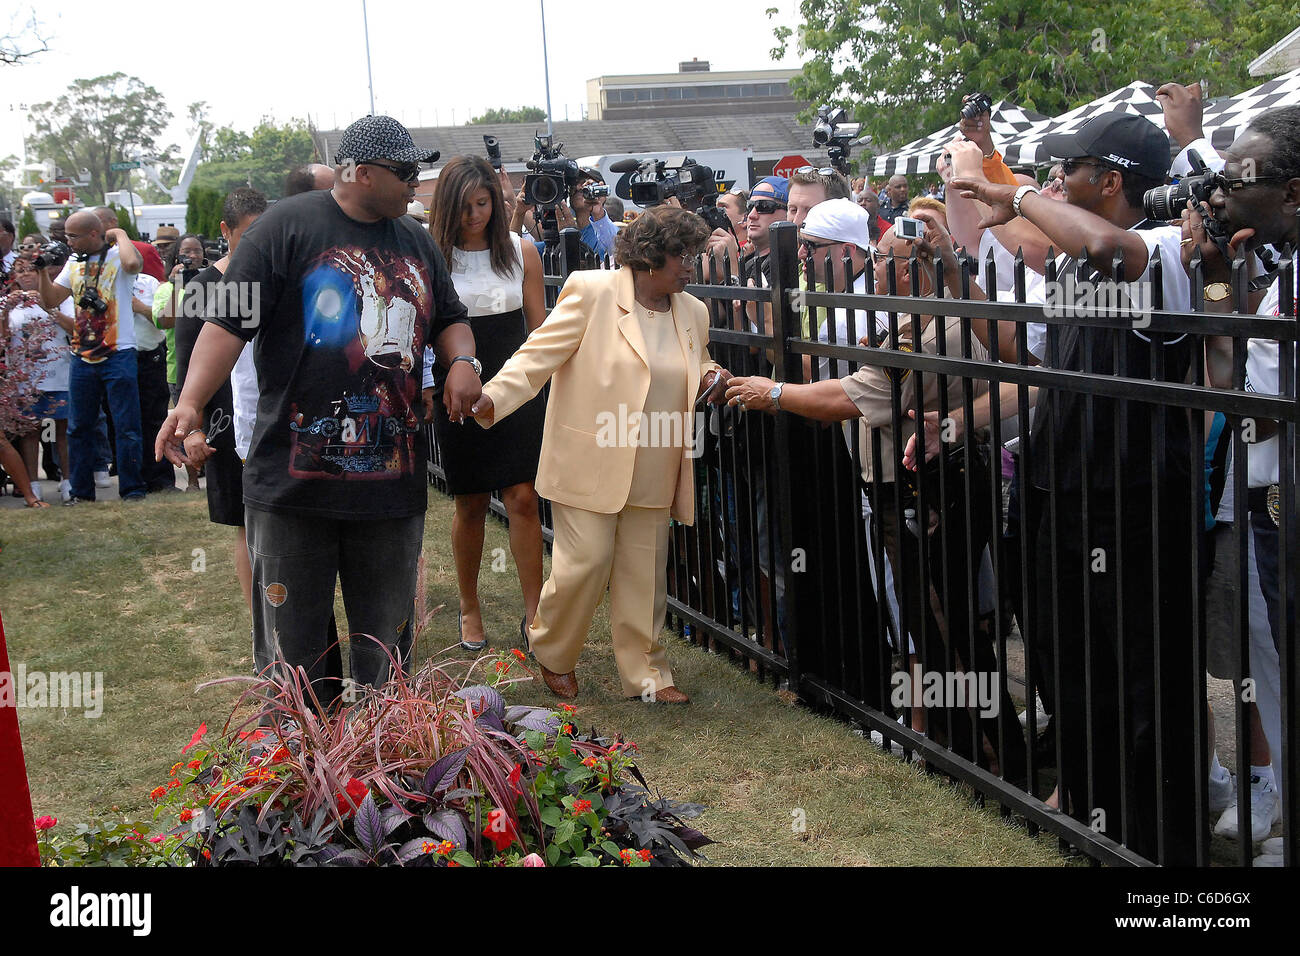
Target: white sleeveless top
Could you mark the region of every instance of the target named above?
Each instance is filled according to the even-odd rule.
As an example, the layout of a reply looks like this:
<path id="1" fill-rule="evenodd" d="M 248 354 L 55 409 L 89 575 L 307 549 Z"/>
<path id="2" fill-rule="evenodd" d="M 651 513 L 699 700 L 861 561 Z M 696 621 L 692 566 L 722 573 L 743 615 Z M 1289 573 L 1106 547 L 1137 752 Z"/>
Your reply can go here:
<path id="1" fill-rule="evenodd" d="M 503 277 L 492 269 L 490 250 L 470 251 L 453 248 L 450 273 L 457 292 L 470 317 L 499 314 L 523 308 L 523 277 L 522 254 L 519 235 L 511 235 L 516 257 L 514 268 L 509 276 Z"/>

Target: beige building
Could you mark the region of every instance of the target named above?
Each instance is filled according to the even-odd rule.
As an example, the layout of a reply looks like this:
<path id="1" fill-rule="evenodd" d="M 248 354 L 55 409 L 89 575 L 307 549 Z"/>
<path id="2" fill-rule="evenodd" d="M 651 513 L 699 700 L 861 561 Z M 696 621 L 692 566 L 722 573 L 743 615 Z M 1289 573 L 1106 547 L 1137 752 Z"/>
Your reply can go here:
<path id="1" fill-rule="evenodd" d="M 719 114 L 759 114 L 796 113 L 807 105 L 792 96 L 789 83 L 799 70 L 710 71 L 708 61 L 694 60 L 680 63 L 677 73 L 603 76 L 587 80 L 588 120 L 618 120 L 649 119 L 672 116 L 715 116 Z"/>

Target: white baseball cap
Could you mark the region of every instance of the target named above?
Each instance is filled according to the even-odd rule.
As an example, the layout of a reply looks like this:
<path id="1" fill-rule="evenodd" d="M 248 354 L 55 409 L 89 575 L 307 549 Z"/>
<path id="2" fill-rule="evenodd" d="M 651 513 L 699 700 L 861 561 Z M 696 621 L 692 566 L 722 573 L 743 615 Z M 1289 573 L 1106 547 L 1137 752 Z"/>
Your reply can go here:
<path id="1" fill-rule="evenodd" d="M 802 228 L 803 234 L 827 240 L 850 243 L 865 251 L 872 247 L 869 229 L 870 215 L 860 206 L 849 199 L 829 199 L 813 206 L 804 221 Z"/>

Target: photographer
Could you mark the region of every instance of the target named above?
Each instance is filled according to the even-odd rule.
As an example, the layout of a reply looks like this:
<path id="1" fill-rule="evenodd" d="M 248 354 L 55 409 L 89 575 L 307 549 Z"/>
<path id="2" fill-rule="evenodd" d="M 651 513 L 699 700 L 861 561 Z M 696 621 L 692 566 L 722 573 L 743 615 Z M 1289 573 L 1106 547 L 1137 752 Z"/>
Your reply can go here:
<path id="1" fill-rule="evenodd" d="M 141 474 L 142 444 L 133 316 L 134 281 L 144 261 L 124 231 L 117 228 L 105 231 L 97 215 L 83 211 L 68 217 L 65 234 L 75 258 L 68 261 L 58 278 L 51 281 L 43 269 L 39 274 L 42 303 L 52 311 L 71 295 L 75 309 L 72 345 L 74 354 L 69 377 L 71 420 L 68 435 L 71 470 L 71 502 L 95 499 L 95 432 L 101 394 L 107 393 L 115 430 L 120 497 L 128 501 L 143 500 L 146 490 Z M 44 267 L 43 254 L 36 259 L 36 265 Z"/>
<path id="2" fill-rule="evenodd" d="M 612 253 L 614 240 L 619 231 L 604 210 L 605 197 L 595 196 L 588 198 L 589 186 L 595 184 L 604 185 L 603 180 L 589 170 L 583 169 L 584 177 L 570 193 L 570 205 L 576 221 L 576 227 L 581 230 L 581 241 L 602 259 Z"/>
<path id="3" fill-rule="evenodd" d="M 1296 241 L 1296 217 L 1300 204 L 1300 107 L 1286 107 L 1261 114 L 1219 157 L 1224 166 L 1207 204 L 1233 256 L 1245 249 L 1252 282 L 1262 273 L 1260 255 L 1265 244 L 1280 248 Z M 1281 653 L 1281 583 L 1279 572 L 1280 461 L 1276 422 L 1256 422 L 1256 440 L 1248 446 L 1249 518 L 1260 585 L 1264 595 L 1274 645 Z M 1204 282 L 1204 306 L 1207 312 L 1232 313 L 1236 302 L 1230 286 L 1231 264 L 1207 229 L 1216 225 L 1191 206 L 1181 216 L 1182 260 L 1190 275 L 1192 259 L 1199 254 Z M 1264 755 L 1251 752 L 1251 808 L 1253 839 L 1263 839 L 1281 812 L 1270 766 L 1264 766 Z M 1280 355 L 1277 341 L 1251 338 L 1247 346 L 1245 389 L 1271 394 L 1279 393 Z M 1207 372 L 1213 385 L 1232 388 L 1232 338 L 1214 337 L 1207 342 Z M 1280 276 L 1264 287 L 1250 290 L 1246 305 L 1260 315 L 1281 316 Z M 1266 735 L 1273 729 L 1268 750 L 1280 753 L 1276 721 L 1264 713 L 1266 698 L 1261 695 L 1259 702 Z M 1236 836 L 1236 804 L 1226 810 L 1214 832 Z M 1280 841 L 1264 841 L 1265 856 L 1281 854 Z M 1258 674 L 1261 686 L 1271 685 L 1265 674 Z M 1199 136 L 1187 136 L 1188 145 L 1194 145 Z M 1252 670 L 1259 666 L 1252 656 Z"/>

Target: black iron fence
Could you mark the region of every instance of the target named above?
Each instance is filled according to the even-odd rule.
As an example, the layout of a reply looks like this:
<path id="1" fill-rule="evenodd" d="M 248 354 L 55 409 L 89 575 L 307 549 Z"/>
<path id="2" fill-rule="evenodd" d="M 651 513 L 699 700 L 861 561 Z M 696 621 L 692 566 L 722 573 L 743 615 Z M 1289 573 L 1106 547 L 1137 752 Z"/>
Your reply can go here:
<path id="1" fill-rule="evenodd" d="M 1284 253 L 1277 274 L 1280 317 L 1257 315 L 1248 307 L 1245 262 L 1234 265 L 1236 315 L 1204 311 L 1200 270 L 1192 270 L 1189 312 L 1165 308 L 1165 270 L 1184 268 L 1154 253 L 1140 283 L 1125 284 L 1123 258 L 1103 264 L 1048 261 L 1037 302 L 1027 301 L 1028 270 L 1018 257 L 1002 301 L 987 301 L 977 289 L 999 287 L 996 264 L 961 258 L 956 275 L 918 259 L 800 265 L 793 225 L 779 223 L 766 267 L 733 275 L 729 262 L 701 261 L 689 291 L 710 305 L 710 354 L 733 373 L 787 382 L 780 415 L 726 407 L 700 416 L 696 442 L 697 516 L 694 527 L 673 527 L 668 620 L 679 633 L 861 727 L 879 745 L 971 786 L 1012 814 L 1104 863 L 1208 865 L 1213 857 L 1207 647 L 1227 683 L 1214 685 L 1233 703 L 1240 780 L 1234 860 L 1248 866 L 1254 857 L 1250 800 L 1275 799 L 1244 784 L 1254 757 L 1250 729 L 1258 711 L 1280 794 L 1286 863 L 1296 860 L 1295 641 L 1297 347 L 1294 260 Z M 1277 388 L 1246 382 L 1248 349 L 1277 348 Z M 561 247 L 547 256 L 548 307 L 575 257 Z M 1275 561 L 1277 590 L 1253 601 L 1255 561 Z M 1248 454 L 1277 458 L 1277 480 L 1264 487 L 1245 466 Z M 1206 355 L 1224 382 L 1208 384 Z M 430 477 L 441 477 L 435 448 Z"/>

